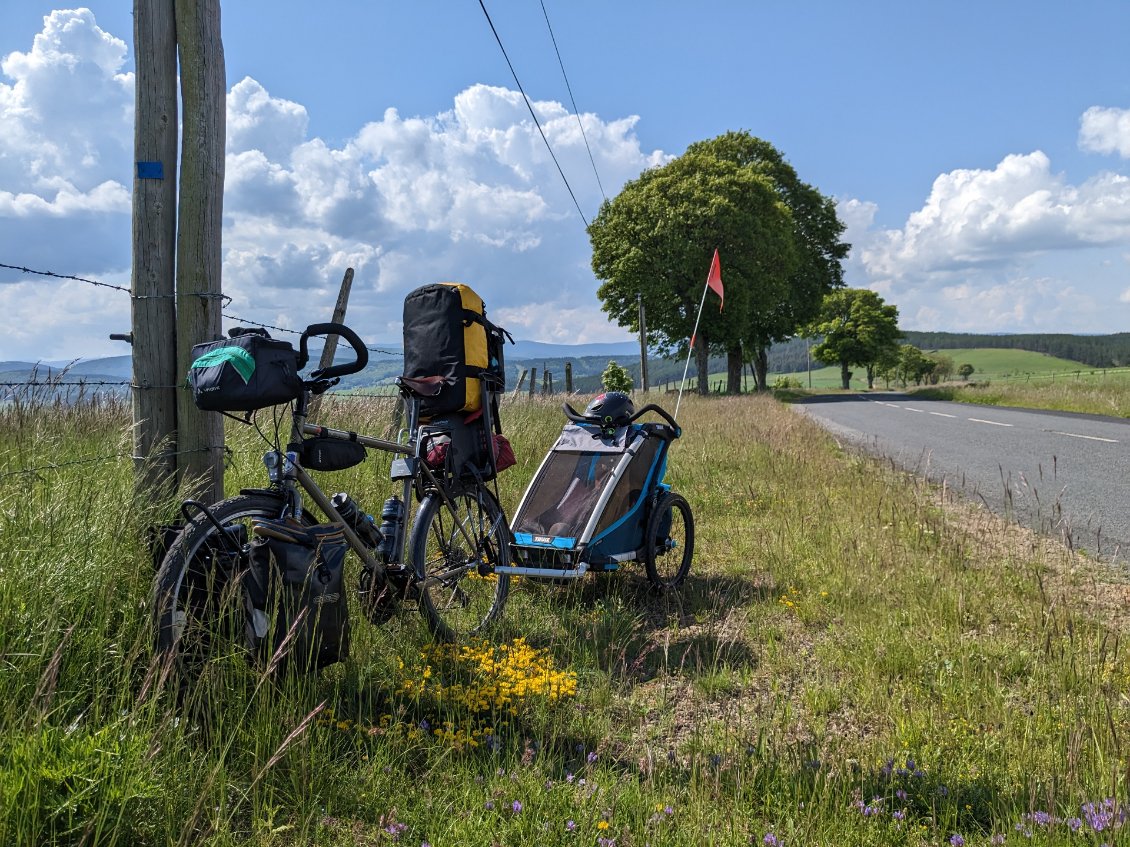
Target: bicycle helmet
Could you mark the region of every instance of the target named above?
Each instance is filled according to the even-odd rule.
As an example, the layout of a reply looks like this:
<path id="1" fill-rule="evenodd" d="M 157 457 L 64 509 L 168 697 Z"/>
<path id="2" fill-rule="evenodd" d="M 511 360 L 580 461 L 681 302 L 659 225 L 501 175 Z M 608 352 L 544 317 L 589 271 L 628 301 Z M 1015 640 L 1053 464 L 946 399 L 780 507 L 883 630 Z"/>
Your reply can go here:
<path id="1" fill-rule="evenodd" d="M 584 412 L 584 416 L 587 421 L 600 426 L 603 434 L 610 435 L 617 429 L 628 425 L 635 412 L 635 407 L 630 397 L 622 391 L 610 391 L 598 395 L 589 403 Z"/>

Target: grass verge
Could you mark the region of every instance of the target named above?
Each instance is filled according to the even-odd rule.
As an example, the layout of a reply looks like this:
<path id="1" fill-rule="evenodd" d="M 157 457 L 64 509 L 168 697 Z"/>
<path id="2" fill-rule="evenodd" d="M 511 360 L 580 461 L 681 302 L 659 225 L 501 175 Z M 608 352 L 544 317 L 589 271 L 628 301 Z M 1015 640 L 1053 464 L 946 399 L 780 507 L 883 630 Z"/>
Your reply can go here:
<path id="1" fill-rule="evenodd" d="M 174 514 L 176 505 L 135 499 L 128 459 L 62 466 L 70 460 L 128 452 L 126 409 L 7 409 L 0 412 L 8 438 L 0 463 L 0 844 L 280 845 L 429 844 L 739 845 L 1115 844 L 1124 836 L 1130 679 L 1123 642 L 1125 586 L 1112 574 L 860 456 L 842 452 L 819 428 L 769 397 L 683 400 L 684 438 L 672 445 L 668 481 L 691 502 L 697 524 L 696 556 L 684 590 L 657 598 L 635 567 L 568 588 L 520 580 L 492 639 L 453 653 L 431 647 L 417 615 L 407 611 L 379 630 L 356 619 L 353 658 L 312 679 L 267 682 L 236 653 L 217 657 L 185 708 L 177 708 L 150 665 L 146 608 L 152 570 L 144 540 L 147 525 Z M 524 401 L 504 406 L 503 419 L 520 461 L 500 479 L 502 503 L 511 509 L 563 423 L 555 404 Z M 372 512 L 391 491 L 384 456 L 324 478 L 325 488 L 349 491 Z M 388 405 L 358 398 L 326 405 L 326 423 L 379 434 L 392 424 Z M 254 432 L 232 429 L 231 489 L 260 481 Z"/>

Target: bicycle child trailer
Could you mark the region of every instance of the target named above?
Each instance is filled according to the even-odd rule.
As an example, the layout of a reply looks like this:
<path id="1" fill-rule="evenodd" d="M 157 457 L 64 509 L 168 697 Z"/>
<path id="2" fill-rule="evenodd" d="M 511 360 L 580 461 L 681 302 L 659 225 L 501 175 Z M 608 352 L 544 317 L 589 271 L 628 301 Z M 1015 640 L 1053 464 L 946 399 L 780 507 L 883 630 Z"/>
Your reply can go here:
<path id="1" fill-rule="evenodd" d="M 497 571 L 536 578 L 575 579 L 591 570 L 610 571 L 629 561 L 643 561 L 650 582 L 661 591 L 678 587 L 687 576 L 693 554 L 694 526 L 689 503 L 663 482 L 669 445 L 682 434 L 675 420 L 663 409 L 651 403 L 636 411 L 629 397 L 619 391 L 598 395 L 581 415 L 566 402 L 562 409 L 569 420 L 523 496 L 512 521 L 512 564 Z M 649 411 L 661 416 L 665 422 L 635 423 Z"/>

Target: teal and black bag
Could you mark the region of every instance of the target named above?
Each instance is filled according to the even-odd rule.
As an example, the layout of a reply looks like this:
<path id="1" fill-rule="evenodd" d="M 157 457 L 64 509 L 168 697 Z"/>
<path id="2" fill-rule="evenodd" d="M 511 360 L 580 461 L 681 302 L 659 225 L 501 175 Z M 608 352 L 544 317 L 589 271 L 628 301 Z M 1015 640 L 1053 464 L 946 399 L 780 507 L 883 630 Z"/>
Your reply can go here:
<path id="1" fill-rule="evenodd" d="M 347 659 L 349 653 L 350 627 L 343 573 L 347 545 L 340 524 L 325 524 L 308 527 L 288 519 L 255 521 L 253 525 L 249 569 L 243 574 L 247 640 L 264 665 L 281 673 L 289 668 L 307 672 Z"/>
<path id="2" fill-rule="evenodd" d="M 292 401 L 303 391 L 303 383 L 298 373 L 305 363 L 290 343 L 273 339 L 262 329 L 233 328 L 229 338 L 197 345 L 192 348 L 193 363 L 190 367 L 187 379 L 196 407 L 209 411 L 251 411 Z"/>

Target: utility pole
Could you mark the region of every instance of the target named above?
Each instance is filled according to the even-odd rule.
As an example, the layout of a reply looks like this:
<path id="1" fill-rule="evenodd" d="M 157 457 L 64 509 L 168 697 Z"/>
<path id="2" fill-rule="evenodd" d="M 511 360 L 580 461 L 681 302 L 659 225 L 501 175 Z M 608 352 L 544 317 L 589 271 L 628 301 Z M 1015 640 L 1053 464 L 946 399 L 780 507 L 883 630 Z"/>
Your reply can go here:
<path id="1" fill-rule="evenodd" d="M 138 490 L 153 502 L 175 491 L 177 390 L 175 278 L 177 138 L 178 116 L 177 89 L 177 55 L 174 0 L 134 0 L 135 92 L 134 174 L 132 208 L 131 332 L 133 381 L 132 398 L 134 453 Z"/>
<path id="2" fill-rule="evenodd" d="M 226 112 L 226 85 L 224 56 L 220 33 L 220 0 L 175 0 L 177 41 L 179 50 L 183 119 L 177 245 L 177 374 L 186 374 L 191 364 L 191 346 L 218 338 L 221 334 L 221 235 L 224 176 Z M 182 483 L 191 481 L 195 495 L 210 503 L 223 497 L 224 432 L 222 415 L 197 410 L 188 391 L 180 391 L 177 406 L 178 468 Z"/>
<path id="3" fill-rule="evenodd" d="M 641 384 L 643 392 L 647 392 L 649 388 L 648 367 L 645 315 L 644 306 L 642 302 L 642 294 L 637 293 L 639 325 L 640 347 L 641 377 Z"/>

